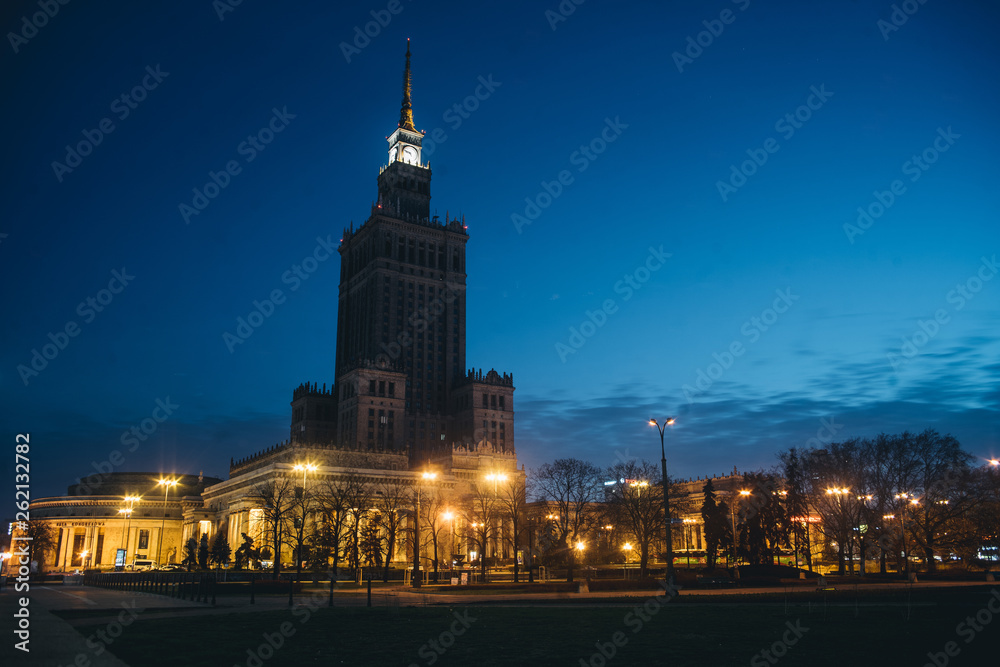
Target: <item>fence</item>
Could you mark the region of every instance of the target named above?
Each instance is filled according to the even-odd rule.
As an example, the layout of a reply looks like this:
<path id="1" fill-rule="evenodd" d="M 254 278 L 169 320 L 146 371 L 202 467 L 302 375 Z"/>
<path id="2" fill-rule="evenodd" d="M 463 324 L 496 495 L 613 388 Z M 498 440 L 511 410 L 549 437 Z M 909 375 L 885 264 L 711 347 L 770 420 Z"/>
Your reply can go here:
<path id="1" fill-rule="evenodd" d="M 148 593 L 206 603 L 216 604 L 216 589 L 217 583 L 215 574 L 172 572 L 147 572 L 131 573 L 118 572 L 114 573 L 88 573 L 83 576 L 83 585 L 122 591 Z"/>

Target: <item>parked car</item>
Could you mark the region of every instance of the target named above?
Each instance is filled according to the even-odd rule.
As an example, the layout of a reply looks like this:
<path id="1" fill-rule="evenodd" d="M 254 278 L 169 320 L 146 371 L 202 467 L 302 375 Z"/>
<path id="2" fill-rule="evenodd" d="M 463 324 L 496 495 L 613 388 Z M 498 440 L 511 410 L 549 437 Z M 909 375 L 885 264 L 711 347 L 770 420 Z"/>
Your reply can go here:
<path id="1" fill-rule="evenodd" d="M 156 563 L 150 559 L 135 559 L 128 568 L 134 571 L 146 571 L 155 569 Z"/>
<path id="2" fill-rule="evenodd" d="M 185 567 L 179 564 L 173 563 L 171 564 L 166 564 L 155 569 L 159 571 L 171 572 L 175 572 L 188 571 Z"/>

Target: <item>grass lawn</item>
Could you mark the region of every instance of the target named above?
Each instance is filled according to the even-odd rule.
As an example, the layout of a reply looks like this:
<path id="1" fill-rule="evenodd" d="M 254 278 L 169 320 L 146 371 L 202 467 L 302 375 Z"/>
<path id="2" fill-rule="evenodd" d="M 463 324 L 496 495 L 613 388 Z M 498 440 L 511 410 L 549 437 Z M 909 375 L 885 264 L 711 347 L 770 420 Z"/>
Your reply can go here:
<path id="1" fill-rule="evenodd" d="M 1000 618 L 986 625 L 967 642 L 970 632 L 958 633 L 955 626 L 986 608 L 992 588 L 962 590 L 924 591 L 907 613 L 904 596 L 873 598 L 854 606 L 854 596 L 832 596 L 826 603 L 789 601 L 787 611 L 780 597 L 766 605 L 759 600 L 736 604 L 697 603 L 667 604 L 643 620 L 632 607 L 511 607 L 329 608 L 176 618 L 141 617 L 110 645 L 110 649 L 128 664 L 146 667 L 260 665 L 557 665 L 604 664 L 595 655 L 595 642 L 609 643 L 618 631 L 620 647 L 608 665 L 769 665 L 760 652 L 785 637 L 796 640 L 777 662 L 783 665 L 893 666 L 925 664 L 928 652 L 944 652 L 946 642 L 954 641 L 959 654 L 948 659 L 948 665 L 996 664 Z M 264 635 L 277 638 L 285 630 L 279 649 L 270 651 Z M 77 628 L 86 637 L 104 625 Z M 452 638 L 449 628 L 464 631 Z M 429 641 L 437 641 L 441 651 L 434 650 Z M 798 627 L 800 639 L 788 628 Z"/>

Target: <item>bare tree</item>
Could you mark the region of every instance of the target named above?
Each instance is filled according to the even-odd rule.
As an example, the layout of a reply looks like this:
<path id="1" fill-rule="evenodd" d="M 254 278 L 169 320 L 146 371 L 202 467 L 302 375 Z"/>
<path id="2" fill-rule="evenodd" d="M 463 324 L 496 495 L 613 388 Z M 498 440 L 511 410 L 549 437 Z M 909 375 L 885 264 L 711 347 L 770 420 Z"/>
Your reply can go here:
<path id="1" fill-rule="evenodd" d="M 520 545 L 520 539 L 526 527 L 527 518 L 526 488 L 524 475 L 514 474 L 498 486 L 498 494 L 497 499 L 500 523 L 509 522 L 510 532 L 508 539 L 512 549 L 513 559 L 513 579 L 515 583 L 519 581 L 519 564 L 517 558 Z"/>
<path id="2" fill-rule="evenodd" d="M 487 488 L 482 485 L 475 485 L 472 494 L 467 500 L 466 508 L 463 514 L 467 533 L 466 537 L 476 545 L 479 556 L 482 582 L 487 580 L 487 557 L 486 550 L 490 540 L 495 538 L 495 522 L 497 506 L 497 500 L 492 488 Z"/>
<path id="3" fill-rule="evenodd" d="M 291 516 L 296 506 L 295 487 L 293 481 L 285 477 L 275 477 L 253 487 L 249 495 L 263 510 L 262 518 L 265 528 L 265 533 L 269 535 L 270 539 L 268 546 L 273 547 L 273 574 L 276 578 L 280 575 L 281 567 L 281 555 L 282 545 L 286 542 Z"/>
<path id="4" fill-rule="evenodd" d="M 343 543 L 349 534 L 349 526 L 353 507 L 362 485 L 359 477 L 355 475 L 347 475 L 324 483 L 318 492 L 316 500 L 323 517 L 323 525 L 317 541 L 317 546 L 332 559 L 332 576 L 336 577 L 342 555 L 347 556 L 348 545 Z"/>
<path id="5" fill-rule="evenodd" d="M 432 563 L 433 569 L 433 581 L 438 582 L 440 532 L 446 528 L 450 527 L 450 521 L 443 520 L 443 515 L 448 505 L 442 489 L 435 487 L 430 487 L 421 494 L 421 528 L 426 528 L 433 555 Z M 451 544 L 449 543 L 447 553 L 450 559 Z"/>
<path id="6" fill-rule="evenodd" d="M 942 436 L 929 428 L 913 438 L 912 451 L 917 462 L 913 491 L 918 495 L 918 504 L 912 507 L 912 532 L 914 541 L 923 552 L 925 564 L 930 573 L 936 569 L 935 555 L 938 551 L 954 548 L 958 537 L 956 521 L 972 508 L 979 500 L 970 491 L 972 487 L 970 464 L 974 457 L 962 450 L 957 440 L 951 436 Z"/>
<path id="7" fill-rule="evenodd" d="M 594 505 L 601 500 L 601 471 L 591 463 L 571 458 L 544 464 L 532 474 L 532 488 L 537 497 L 554 505 L 557 511 L 555 522 L 556 538 L 567 554 L 569 563 L 568 580 L 572 582 L 575 557 L 574 543 L 589 531 L 599 518 Z"/>
<path id="8" fill-rule="evenodd" d="M 380 479 L 374 486 L 374 506 L 381 515 L 381 520 L 385 535 L 383 543 L 384 551 L 383 581 L 388 583 L 390 564 L 399 541 L 403 515 L 410 508 L 410 480 L 394 477 Z"/>
<path id="9" fill-rule="evenodd" d="M 628 461 L 612 465 L 606 473 L 613 480 L 625 480 L 615 484 L 607 506 L 609 520 L 635 538 L 640 554 L 640 577 L 645 577 L 647 572 L 650 547 L 657 535 L 664 527 L 662 485 L 658 485 L 654 482 L 661 476 L 659 468 L 656 464 L 645 461 L 640 462 Z"/>
<path id="10" fill-rule="evenodd" d="M 39 574 L 44 572 L 45 554 L 55 548 L 56 540 L 53 528 L 47 523 L 40 520 L 34 519 L 24 522 L 18 522 L 14 524 L 15 528 L 11 549 L 14 554 L 11 559 L 12 564 L 20 549 L 27 548 L 27 562 L 37 561 Z M 30 539 L 19 540 L 18 537 L 25 537 Z"/>

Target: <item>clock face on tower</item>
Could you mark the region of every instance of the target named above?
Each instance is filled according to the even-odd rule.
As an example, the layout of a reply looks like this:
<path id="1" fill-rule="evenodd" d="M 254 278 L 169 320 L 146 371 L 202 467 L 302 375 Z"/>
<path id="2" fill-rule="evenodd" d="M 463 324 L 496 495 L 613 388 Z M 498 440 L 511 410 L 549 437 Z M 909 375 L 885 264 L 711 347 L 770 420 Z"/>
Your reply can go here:
<path id="1" fill-rule="evenodd" d="M 391 163 L 395 161 L 396 161 L 397 155 L 397 149 L 394 147 L 390 150 L 389 155 L 389 162 Z"/>
<path id="2" fill-rule="evenodd" d="M 408 164 L 416 164 L 417 160 L 417 153 L 416 149 L 410 146 L 403 147 L 402 153 L 403 161 Z"/>

